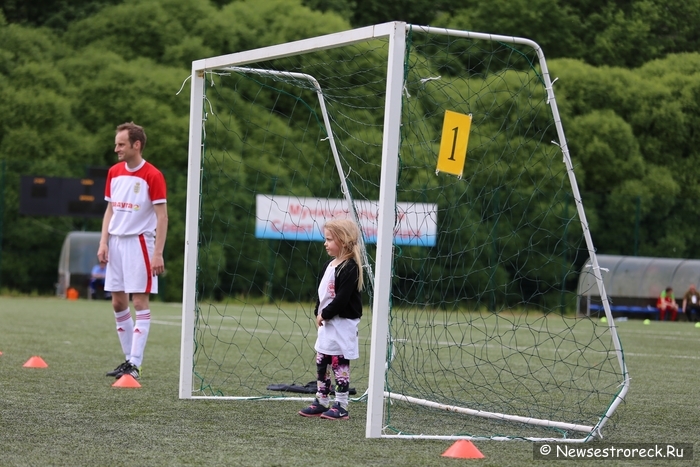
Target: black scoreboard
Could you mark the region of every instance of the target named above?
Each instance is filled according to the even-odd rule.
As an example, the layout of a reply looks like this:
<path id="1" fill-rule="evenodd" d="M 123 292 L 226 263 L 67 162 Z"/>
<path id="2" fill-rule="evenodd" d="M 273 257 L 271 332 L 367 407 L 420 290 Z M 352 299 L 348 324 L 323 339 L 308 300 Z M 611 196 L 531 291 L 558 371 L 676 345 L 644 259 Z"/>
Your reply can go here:
<path id="1" fill-rule="evenodd" d="M 22 176 L 20 190 L 20 214 L 36 216 L 103 217 L 106 207 L 104 197 L 106 178 L 76 178 L 54 177 Z"/>

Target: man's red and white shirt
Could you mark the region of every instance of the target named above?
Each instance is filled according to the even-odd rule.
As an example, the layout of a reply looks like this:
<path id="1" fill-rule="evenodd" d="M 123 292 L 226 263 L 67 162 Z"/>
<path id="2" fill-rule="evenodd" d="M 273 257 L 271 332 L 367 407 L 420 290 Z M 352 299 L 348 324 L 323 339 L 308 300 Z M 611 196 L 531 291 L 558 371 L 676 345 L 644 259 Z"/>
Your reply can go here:
<path id="1" fill-rule="evenodd" d="M 110 235 L 121 236 L 146 234 L 155 235 L 157 220 L 153 205 L 157 204 L 166 203 L 166 186 L 163 174 L 153 165 L 144 160 L 137 168 L 130 169 L 125 162 L 117 163 L 109 169 L 105 188 L 105 200 L 111 204 L 113 213 L 108 230 Z"/>

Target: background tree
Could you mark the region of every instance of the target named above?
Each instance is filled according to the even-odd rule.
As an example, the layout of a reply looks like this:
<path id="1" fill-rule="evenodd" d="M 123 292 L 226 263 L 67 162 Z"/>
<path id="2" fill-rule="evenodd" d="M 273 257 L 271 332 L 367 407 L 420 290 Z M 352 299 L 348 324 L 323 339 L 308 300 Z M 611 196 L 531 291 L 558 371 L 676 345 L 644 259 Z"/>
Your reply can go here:
<path id="1" fill-rule="evenodd" d="M 106 6 L 119 3 L 123 0 L 34 0 L 30 1 L 22 0 L 0 0 L 0 8 L 9 22 L 32 26 L 46 26 L 57 29 L 64 29 L 72 22 L 87 17 L 96 13 Z"/>
<path id="2" fill-rule="evenodd" d="M 130 119 L 146 126 L 150 138 L 145 157 L 164 170 L 169 186 L 170 233 L 166 250 L 168 300 L 178 300 L 181 288 L 189 107 L 188 79 L 192 60 L 255 48 L 397 19 L 423 24 L 530 37 L 542 46 L 548 59 L 560 110 L 598 252 L 696 258 L 700 240 L 694 220 L 700 217 L 700 181 L 696 175 L 700 160 L 700 71 L 699 4 L 674 0 L 636 1 L 544 0 L 522 1 L 400 2 L 385 4 L 372 0 L 343 3 L 293 0 L 171 0 L 17 1 L 0 1 L 0 159 L 5 165 L 1 277 L 1 286 L 26 292 L 52 293 L 60 247 L 66 233 L 72 230 L 99 230 L 100 220 L 19 215 L 19 180 L 22 175 L 83 177 L 88 166 L 109 167 L 115 160 L 113 150 L 114 127 Z M 250 210 L 250 198 L 237 199 L 223 183 L 220 196 Z M 430 63 L 430 67 L 446 73 L 463 73 L 459 63 Z M 242 172 L 236 183 L 249 184 L 255 174 Z M 264 171 L 271 161 L 261 158 L 251 170 Z M 511 258 L 518 247 L 510 244 L 502 257 Z M 283 128 L 294 124 L 277 119 L 271 125 Z M 234 147 L 238 160 L 246 156 L 242 147 Z M 496 273 L 497 278 L 508 273 L 506 262 Z M 367 115 L 352 115 L 358 122 L 368 120 Z M 450 242 L 438 254 L 448 255 Z M 496 228 L 509 228 L 506 218 Z M 228 293 L 233 285 L 228 284 L 220 293 Z M 417 189 L 426 183 L 414 180 Z M 289 182 L 279 179 L 279 188 Z M 322 159 L 311 161 L 321 167 Z M 421 103 L 428 112 L 430 103 Z"/>
<path id="3" fill-rule="evenodd" d="M 532 38 L 541 46 L 548 58 L 579 58 L 593 65 L 605 65 L 625 67 L 637 67 L 647 62 L 674 53 L 700 51 L 700 33 L 695 25 L 700 21 L 700 3 L 677 0 L 611 0 L 605 1 L 575 0 L 571 1 L 551 0 L 516 1 L 498 0 L 487 2 L 475 0 L 465 0 L 458 2 L 450 2 L 446 11 L 435 16 L 435 23 L 455 28 Z"/>

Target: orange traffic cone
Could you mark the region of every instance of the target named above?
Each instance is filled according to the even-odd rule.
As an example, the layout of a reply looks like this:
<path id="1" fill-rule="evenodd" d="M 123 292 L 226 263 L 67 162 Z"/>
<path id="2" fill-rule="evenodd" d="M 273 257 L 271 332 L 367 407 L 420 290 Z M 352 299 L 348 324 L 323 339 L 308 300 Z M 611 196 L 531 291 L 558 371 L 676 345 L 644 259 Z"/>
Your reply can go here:
<path id="1" fill-rule="evenodd" d="M 469 459 L 476 459 L 485 457 L 470 441 L 464 440 L 458 440 L 449 448 L 441 455 L 444 457 L 462 458 Z"/>
<path id="2" fill-rule="evenodd" d="M 23 367 L 30 368 L 44 368 L 48 367 L 47 363 L 40 357 L 38 356 L 32 356 L 23 366 Z"/>
<path id="3" fill-rule="evenodd" d="M 71 287 L 67 290 L 66 294 L 66 298 L 69 300 L 77 300 L 79 297 L 79 293 L 77 289 Z"/>
<path id="4" fill-rule="evenodd" d="M 117 379 L 116 382 L 111 387 L 130 388 L 140 388 L 141 386 L 136 379 L 130 375 L 126 374 Z"/>

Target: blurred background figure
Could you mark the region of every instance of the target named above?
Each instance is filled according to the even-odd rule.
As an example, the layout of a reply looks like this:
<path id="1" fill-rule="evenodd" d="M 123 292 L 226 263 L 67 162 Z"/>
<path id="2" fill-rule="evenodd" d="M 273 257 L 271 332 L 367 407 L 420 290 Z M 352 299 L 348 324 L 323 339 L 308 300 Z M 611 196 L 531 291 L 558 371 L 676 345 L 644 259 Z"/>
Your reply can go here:
<path id="1" fill-rule="evenodd" d="M 111 299 L 111 293 L 104 291 L 105 278 L 106 272 L 106 265 L 99 263 L 92 268 L 91 272 L 91 276 L 88 288 L 89 298 L 93 299 L 97 299 L 100 294 L 104 296 L 105 299 Z"/>
<path id="2" fill-rule="evenodd" d="M 668 287 L 663 291 L 662 291 L 658 300 L 657 301 L 657 307 L 659 311 L 659 318 L 661 321 L 665 321 L 666 313 L 669 313 L 671 321 L 676 321 L 677 317 L 678 308 L 678 304 L 676 303 L 675 298 L 672 287 Z"/>
<path id="3" fill-rule="evenodd" d="M 695 285 L 692 284 L 684 295 L 682 303 L 682 311 L 685 315 L 689 322 L 695 321 L 696 322 L 700 321 L 700 294 L 697 290 Z"/>

